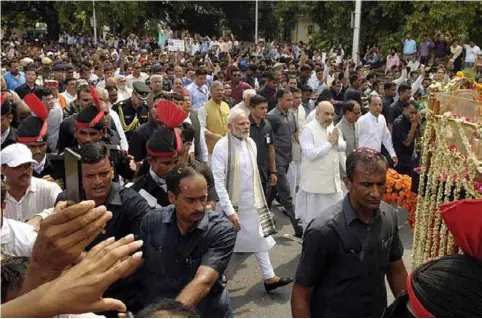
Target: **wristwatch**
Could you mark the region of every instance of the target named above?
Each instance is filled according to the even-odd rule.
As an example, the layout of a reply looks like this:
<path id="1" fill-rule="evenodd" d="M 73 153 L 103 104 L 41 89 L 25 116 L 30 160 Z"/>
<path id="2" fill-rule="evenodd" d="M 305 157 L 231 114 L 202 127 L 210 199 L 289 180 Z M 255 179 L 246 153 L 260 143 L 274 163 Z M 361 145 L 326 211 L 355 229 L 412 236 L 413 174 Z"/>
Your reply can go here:
<path id="1" fill-rule="evenodd" d="M 273 174 L 277 175 L 277 171 L 272 171 L 274 172 L 270 172 L 270 175 Z"/>

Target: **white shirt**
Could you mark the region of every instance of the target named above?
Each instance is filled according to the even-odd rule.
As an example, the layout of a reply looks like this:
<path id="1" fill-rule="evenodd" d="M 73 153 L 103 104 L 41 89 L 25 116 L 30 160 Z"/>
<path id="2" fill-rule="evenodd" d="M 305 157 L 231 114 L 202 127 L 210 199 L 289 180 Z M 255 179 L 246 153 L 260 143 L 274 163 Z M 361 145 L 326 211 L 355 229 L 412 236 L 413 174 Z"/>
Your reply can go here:
<path id="1" fill-rule="evenodd" d="M 66 99 L 66 103 L 69 104 L 77 98 L 77 95 L 76 94 L 72 96 L 73 95 L 70 95 L 67 91 L 63 91 L 65 92 L 59 93 Z"/>
<path id="2" fill-rule="evenodd" d="M 328 154 L 333 145 L 328 141 L 322 145 L 315 145 L 312 131 L 309 129 L 304 129 L 301 134 L 299 138 L 300 144 L 302 151 L 303 155 L 310 160 L 313 160 L 319 157 L 322 157 Z M 346 143 L 343 139 L 341 131 L 338 138 L 338 143 L 336 146 L 337 152 L 344 152 L 346 149 Z M 335 129 L 332 124 L 331 126 L 327 128 L 327 135 Z"/>
<path id="3" fill-rule="evenodd" d="M 126 77 L 127 87 L 132 89 L 133 87 L 133 82 L 138 81 L 145 82 L 149 77 L 147 73 L 141 72 L 139 77 L 137 78 L 132 74 L 131 74 Z"/>
<path id="4" fill-rule="evenodd" d="M 112 109 L 112 105 L 109 113 L 112 120 L 116 128 L 120 138 L 120 145 L 122 150 L 128 151 L 128 144 L 126 136 L 121 123 L 120 120 L 118 113 Z"/>
<path id="5" fill-rule="evenodd" d="M 236 212 L 232 204 L 226 185 L 226 161 L 229 151 L 228 146 L 227 135 L 217 142 L 214 148 L 211 161 L 211 168 L 215 182 L 215 186 L 219 199 L 219 208 L 227 216 L 233 215 Z M 245 142 L 233 137 L 233 141 L 239 158 L 239 193 L 239 207 L 254 206 L 254 189 L 253 184 L 254 172 L 257 168 L 256 163 L 251 163 L 250 154 Z M 248 137 L 247 140 L 251 145 L 255 153 L 254 158 L 256 159 L 257 153 L 256 144 L 252 139 Z"/>
<path id="6" fill-rule="evenodd" d="M 482 54 L 482 53 L 479 47 L 475 45 L 472 47 L 469 45 L 465 44 L 464 47 L 466 51 L 465 62 L 472 63 L 474 63 L 476 60 L 478 55 Z"/>
<path id="7" fill-rule="evenodd" d="M 200 139 L 199 141 L 201 150 L 201 154 L 200 154 L 202 162 L 207 163 L 208 161 L 208 150 L 207 145 L 205 139 L 205 128 L 201 126 L 200 129 Z M 194 143 L 190 146 L 189 154 L 193 154 L 195 150 L 195 146 Z M 190 117 L 189 113 L 188 115 L 184 121 L 192 125 L 192 122 L 190 118 Z"/>
<path id="8" fill-rule="evenodd" d="M 6 208 L 4 214 L 5 217 L 21 222 L 25 222 L 41 212 L 45 209 L 52 208 L 61 189 L 56 183 L 51 182 L 38 178 L 32 177 L 30 186 L 28 187 L 24 196 L 18 201 L 8 193 L 6 197 Z"/>
<path id="9" fill-rule="evenodd" d="M 369 112 L 359 118 L 355 125 L 355 127 L 358 139 L 358 147 L 370 148 L 380 152 L 382 143 L 385 147 L 389 153 L 391 157 L 396 156 L 393 146 L 392 142 L 392 138 L 387 126 L 386 121 L 383 115 L 379 115 L 377 118 Z"/>
<path id="10" fill-rule="evenodd" d="M 124 89 L 118 89 L 118 98 L 116 102 L 116 103 L 122 101 L 123 101 L 131 97 L 132 95 L 133 89 L 127 87 Z"/>
<path id="11" fill-rule="evenodd" d="M 225 52 L 225 53 L 229 52 L 229 48 L 228 43 L 225 42 L 221 42 L 220 45 L 220 50 L 221 52 Z"/>
<path id="12" fill-rule="evenodd" d="M 31 255 L 33 246 L 37 237 L 37 233 L 31 225 L 6 218 L 2 217 L 1 238 L 1 244 L 2 252 L 8 254 L 13 255 L 19 257 L 30 257 Z"/>
<path id="13" fill-rule="evenodd" d="M 33 163 L 32 166 L 34 170 L 35 170 L 37 174 L 41 174 L 44 168 L 46 160 L 46 154 L 41 161 L 37 164 Z"/>

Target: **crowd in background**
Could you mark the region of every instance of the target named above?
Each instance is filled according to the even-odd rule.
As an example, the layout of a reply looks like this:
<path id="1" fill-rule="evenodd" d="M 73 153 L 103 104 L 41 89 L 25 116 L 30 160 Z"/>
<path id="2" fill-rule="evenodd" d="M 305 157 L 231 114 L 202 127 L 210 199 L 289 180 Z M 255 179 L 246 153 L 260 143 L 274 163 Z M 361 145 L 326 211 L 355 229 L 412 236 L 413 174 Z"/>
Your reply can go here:
<path id="1" fill-rule="evenodd" d="M 419 43 L 409 33 L 383 57 L 376 45 L 349 59 L 339 43 L 325 50 L 300 42 L 266 41 L 260 38 L 257 44 L 237 41 L 233 36 L 199 36 L 160 28 L 159 39 L 131 35 L 124 39 L 109 35 L 95 46 L 91 36 L 62 34 L 58 42 L 3 35 L 2 48 L 1 110 L 2 220 L 2 290 L 3 316 L 49 316 L 72 313 L 136 310 L 138 316 L 165 316 L 173 313 L 184 316 L 232 316 L 223 273 L 233 252 L 254 252 L 263 272 L 264 286 L 267 292 L 295 281 L 295 289 L 315 283 L 308 276 L 313 270 L 306 254 L 317 254 L 306 247 L 295 279 L 275 276 L 268 253 L 275 241 L 259 234 L 263 218 L 270 220 L 276 216 L 261 215 L 260 206 L 269 210 L 275 199 L 289 217 L 296 237 L 316 236 L 311 221 L 323 211 L 347 197 L 343 178 L 353 178 L 357 164 L 379 157 L 401 174 L 411 175 L 420 160 L 419 146 L 426 98 L 432 83 L 447 83 L 459 70 L 472 69 L 478 82 L 482 81 L 482 50 L 472 41 L 462 42 L 446 34 L 424 35 Z M 85 202 L 67 207 L 64 154 L 68 148 L 82 155 Z M 397 229 L 390 252 L 390 263 L 399 262 L 403 251 Z M 172 39 L 184 39 L 184 50 L 169 51 Z M 306 314 L 300 300 L 293 301 L 293 315 Z M 236 172 L 241 166 L 241 173 L 232 175 L 242 190 L 229 184 L 229 170 Z M 139 281 L 146 300 L 132 295 Z M 359 314 L 381 315 L 386 305 Z M 250 137 L 250 142 L 235 151 L 238 140 Z M 257 217 L 246 221 L 240 212 L 244 209 Z M 168 226 L 177 213 L 179 229 Z M 188 245 L 200 240 L 211 249 Z M 404 263 L 395 270 L 406 276 Z M 261 205 L 246 202 L 246 198 L 256 202 L 259 197 Z M 160 301 L 152 296 L 157 294 L 167 298 Z M 103 294 L 120 300 L 98 298 Z M 158 237 L 160 230 L 171 238 Z M 331 316 L 344 311 L 332 309 Z M 192 208 L 201 202 L 204 209 Z M 215 213 L 203 215 L 205 208 Z"/>

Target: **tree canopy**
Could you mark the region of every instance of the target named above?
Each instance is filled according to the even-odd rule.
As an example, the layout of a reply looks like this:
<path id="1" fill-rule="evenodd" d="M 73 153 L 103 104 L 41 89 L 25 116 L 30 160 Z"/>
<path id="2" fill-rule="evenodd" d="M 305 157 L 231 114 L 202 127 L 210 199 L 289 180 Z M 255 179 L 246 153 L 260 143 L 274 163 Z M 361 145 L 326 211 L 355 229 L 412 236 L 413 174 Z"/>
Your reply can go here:
<path id="1" fill-rule="evenodd" d="M 147 23 L 156 24 L 163 20 L 175 30 L 187 30 L 203 35 L 221 35 L 223 30 L 230 30 L 239 40 L 254 41 L 255 1 L 201 1 L 197 2 L 165 1 L 95 1 L 97 25 L 106 25 L 119 34 L 136 33 L 140 35 L 156 28 L 148 28 Z M 370 45 L 378 45 L 383 48 L 393 45 L 398 45 L 405 33 L 411 31 L 415 38 L 421 37 L 423 33 L 433 34 L 439 31 L 448 31 L 455 37 L 482 40 L 480 29 L 482 22 L 482 2 L 450 1 L 364 1 L 362 5 L 360 40 L 360 49 Z M 355 1 L 258 1 L 259 36 L 268 39 L 289 40 L 290 32 L 295 26 L 300 16 L 308 17 L 320 26 L 320 31 L 312 38 L 318 46 L 327 47 L 340 43 L 348 50 L 352 42 L 351 15 L 355 6 Z M 61 31 L 72 32 L 92 32 L 91 21 L 93 13 L 93 1 L 2 1 L 2 23 L 8 27 L 32 28 L 37 21 L 47 23 L 49 39 L 57 40 Z"/>

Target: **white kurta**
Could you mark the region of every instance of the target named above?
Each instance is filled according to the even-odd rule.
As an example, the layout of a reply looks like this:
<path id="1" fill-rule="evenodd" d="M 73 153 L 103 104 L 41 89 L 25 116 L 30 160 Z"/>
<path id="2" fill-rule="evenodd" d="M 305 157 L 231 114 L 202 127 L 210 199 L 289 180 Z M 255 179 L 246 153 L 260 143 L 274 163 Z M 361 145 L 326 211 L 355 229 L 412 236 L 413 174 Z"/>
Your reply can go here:
<path id="1" fill-rule="evenodd" d="M 344 198 L 344 189 L 341 188 L 334 193 L 328 194 L 313 193 L 307 192 L 300 188 L 297 194 L 295 205 L 295 213 L 296 217 L 301 219 L 305 230 L 310 221 L 316 217 L 322 216 L 323 212 L 328 208 L 334 205 Z M 304 156 L 311 158 L 326 156 L 332 147 L 332 145 L 328 142 L 320 146 L 314 145 L 312 133 L 309 129 L 304 129 L 300 137 L 300 144 Z M 338 152 L 344 152 L 346 147 L 346 143 L 340 134 L 337 148 Z M 313 176 L 314 180 L 315 179 L 320 177 Z"/>
<path id="2" fill-rule="evenodd" d="M 238 232 L 234 252 L 262 252 L 267 251 L 275 245 L 275 240 L 270 236 L 264 239 L 257 211 L 254 205 L 254 172 L 258 170 L 255 163 L 253 168 L 246 144 L 237 139 L 233 139 L 237 152 L 240 170 L 240 190 L 238 215 L 240 220 L 241 230 Z M 229 195 L 226 188 L 226 165 L 228 154 L 228 146 L 227 135 L 216 143 L 212 155 L 211 168 L 214 176 L 215 186 L 219 199 L 219 203 L 216 208 L 220 213 L 224 213 L 228 216 L 234 214 L 234 209 L 231 203 Z M 247 138 L 255 151 L 256 146 L 252 138 Z"/>

